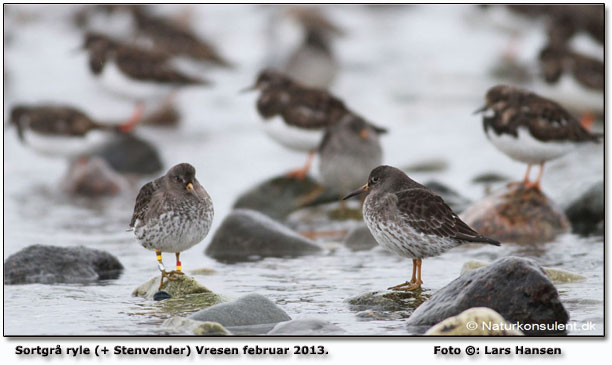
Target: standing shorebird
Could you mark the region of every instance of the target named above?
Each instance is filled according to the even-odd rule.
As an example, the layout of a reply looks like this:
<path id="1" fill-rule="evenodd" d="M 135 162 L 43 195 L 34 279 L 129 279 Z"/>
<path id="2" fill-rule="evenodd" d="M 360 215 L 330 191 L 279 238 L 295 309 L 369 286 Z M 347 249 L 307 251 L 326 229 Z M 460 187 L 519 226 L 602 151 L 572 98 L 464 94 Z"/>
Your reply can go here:
<path id="1" fill-rule="evenodd" d="M 212 44 L 199 37 L 186 25 L 179 25 L 169 19 L 154 15 L 147 11 L 147 6 L 133 6 L 132 10 L 138 32 L 153 43 L 153 46 L 160 51 L 175 56 L 182 56 L 213 65 L 223 67 L 231 67 L 230 63 L 223 57 L 219 53 Z"/>
<path id="2" fill-rule="evenodd" d="M 245 90 L 259 90 L 260 94 L 257 101 L 257 110 L 264 119 L 264 129 L 268 135 L 284 146 L 293 150 L 310 152 L 307 161 L 303 168 L 292 171 L 288 175 L 301 179 L 305 177 L 309 170 L 313 157 L 327 127 L 333 125 L 348 114 L 354 115 L 341 100 L 324 90 L 306 87 L 296 82 L 284 74 L 277 71 L 266 69 L 259 74 L 254 86 Z"/>
<path id="3" fill-rule="evenodd" d="M 413 259 L 413 269 L 411 281 L 397 285 L 388 289 L 405 291 L 419 289 L 423 282 L 421 276 L 421 266 L 423 258 L 436 256 L 463 243 L 484 243 L 500 246 L 499 242 L 479 234 L 462 221 L 440 197 L 424 186 L 411 179 L 399 169 L 388 166 L 380 166 L 371 171 L 367 184 L 345 196 L 345 200 L 364 192 L 368 194 L 363 204 L 363 216 L 367 226 L 379 245 L 399 255 Z"/>
<path id="4" fill-rule="evenodd" d="M 40 104 L 42 105 L 17 105 L 12 108 L 10 116 L 10 123 L 16 127 L 20 141 L 35 150 L 46 155 L 75 158 L 107 142 L 115 132 L 128 132 L 132 129 L 133 125 L 129 123 L 118 125 L 102 123 L 93 119 L 82 111 L 69 106 Z"/>
<path id="5" fill-rule="evenodd" d="M 335 79 L 339 69 L 339 65 L 334 54 L 332 42 L 336 38 L 341 36 L 345 33 L 322 12 L 314 8 L 302 6 L 289 7 L 285 15 L 297 21 L 302 31 L 302 42 L 291 53 L 282 67 L 285 73 L 295 80 L 307 86 L 328 89 Z"/>
<path id="6" fill-rule="evenodd" d="M 588 142 L 599 142 L 600 136 L 587 131 L 576 119 L 557 103 L 525 90 L 505 85 L 499 85 L 487 90 L 485 107 L 480 108 L 477 112 L 483 112 L 483 125 L 485 133 L 494 146 L 513 159 L 528 164 L 528 168 L 523 181 L 524 185 L 529 188 L 539 188 L 545 162 L 562 156 L 573 150 L 578 144 Z M 540 170 L 536 181 L 532 182 L 528 179 L 532 164 L 540 164 Z"/>
<path id="7" fill-rule="evenodd" d="M 186 74 L 174 66 L 169 55 L 129 44 L 125 44 L 101 34 L 89 32 L 85 36 L 83 48 L 87 50 L 89 57 L 89 68 L 91 72 L 100 82 L 106 88 L 117 95 L 135 100 L 137 107 L 130 121 L 133 125 L 139 122 L 143 114 L 144 102 L 150 99 L 160 99 L 169 96 L 178 89 L 188 86 L 201 86 L 209 83 L 203 79 Z"/>
<path id="8" fill-rule="evenodd" d="M 324 185 L 333 189 L 338 192 L 347 192 L 367 179 L 371 170 L 382 163 L 383 152 L 379 139 L 379 135 L 386 132 L 385 129 L 371 125 L 361 118 L 353 115 L 348 114 L 337 123 L 327 128 L 318 150 L 319 158 L 319 172 Z M 344 211 L 344 199 L 340 208 Z"/>
<path id="9" fill-rule="evenodd" d="M 187 163 L 181 163 L 173 167 L 163 176 L 144 185 L 140 190 L 136 200 L 134 211 L 130 224 L 138 241 L 147 249 L 155 251 L 159 268 L 161 272 L 160 291 L 163 285 L 163 278 L 173 279 L 175 275 L 182 275 L 182 267 L 179 257 L 181 252 L 190 248 L 203 240 L 208 233 L 211 226 L 214 214 L 213 205 L 211 198 L 195 177 L 195 168 Z M 176 256 L 176 270 L 167 273 L 162 262 L 162 252 L 173 252 Z"/>

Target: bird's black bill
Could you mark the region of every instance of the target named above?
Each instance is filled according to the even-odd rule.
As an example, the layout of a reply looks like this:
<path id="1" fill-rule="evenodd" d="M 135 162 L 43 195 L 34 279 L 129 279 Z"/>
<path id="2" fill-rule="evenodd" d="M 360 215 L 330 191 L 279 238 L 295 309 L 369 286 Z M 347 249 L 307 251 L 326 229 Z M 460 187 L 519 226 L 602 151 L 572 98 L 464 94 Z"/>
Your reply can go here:
<path id="1" fill-rule="evenodd" d="M 342 200 L 346 200 L 351 198 L 352 197 L 359 195 L 364 192 L 368 192 L 369 190 L 369 188 L 367 184 L 353 191 L 342 198 Z"/>
<path id="2" fill-rule="evenodd" d="M 485 111 L 488 107 L 489 106 L 485 105 L 481 107 L 474 111 L 472 114 L 477 114 Z"/>

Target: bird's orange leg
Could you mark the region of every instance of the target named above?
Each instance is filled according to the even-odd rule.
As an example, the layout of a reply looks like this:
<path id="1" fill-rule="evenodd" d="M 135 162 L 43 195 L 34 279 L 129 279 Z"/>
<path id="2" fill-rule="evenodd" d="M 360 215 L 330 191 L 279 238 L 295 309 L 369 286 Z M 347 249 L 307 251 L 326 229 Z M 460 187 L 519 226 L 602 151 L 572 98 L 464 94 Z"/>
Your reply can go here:
<path id="1" fill-rule="evenodd" d="M 305 164 L 302 168 L 295 170 L 291 171 L 286 175 L 289 177 L 294 178 L 298 180 L 303 180 L 307 175 L 310 169 L 315 153 L 315 151 L 310 151 Z"/>
<path id="2" fill-rule="evenodd" d="M 531 183 L 530 182 L 529 178 L 532 165 L 530 164 L 528 164 L 528 167 L 523 181 L 523 185 L 527 186 Z"/>
<path id="3" fill-rule="evenodd" d="M 138 102 L 134 111 L 132 115 L 129 120 L 125 123 L 119 126 L 119 130 L 126 133 L 131 132 L 136 125 L 142 120 L 142 117 L 144 113 L 144 105 L 142 102 Z"/>
<path id="4" fill-rule="evenodd" d="M 593 114 L 589 112 L 585 112 L 582 116 L 580 122 L 581 126 L 588 131 L 591 131 L 592 128 L 594 123 L 595 118 Z"/>
<path id="5" fill-rule="evenodd" d="M 184 275 L 184 273 L 182 271 L 182 265 L 180 261 L 180 252 L 177 252 L 175 253 L 176 257 L 176 270 L 172 271 L 167 274 L 171 275 Z"/>
<path id="6" fill-rule="evenodd" d="M 411 281 L 388 288 L 389 290 L 406 291 L 411 291 L 420 288 L 422 283 L 421 278 L 421 265 L 422 259 L 413 259 L 413 269 Z"/>
<path id="7" fill-rule="evenodd" d="M 532 183 L 526 184 L 526 187 L 531 189 L 531 188 L 539 190 L 541 190 L 540 185 L 541 179 L 543 174 L 544 166 L 544 162 L 541 162 L 540 165 L 540 169 L 536 181 Z"/>

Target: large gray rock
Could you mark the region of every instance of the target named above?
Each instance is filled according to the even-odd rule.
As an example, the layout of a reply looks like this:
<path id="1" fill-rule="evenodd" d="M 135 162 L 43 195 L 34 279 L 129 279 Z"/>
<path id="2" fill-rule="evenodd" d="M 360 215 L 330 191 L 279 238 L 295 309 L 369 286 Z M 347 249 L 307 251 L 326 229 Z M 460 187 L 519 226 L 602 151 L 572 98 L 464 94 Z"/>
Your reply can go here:
<path id="1" fill-rule="evenodd" d="M 301 180 L 284 176 L 280 176 L 265 181 L 241 195 L 234 204 L 235 209 L 243 208 L 258 211 L 265 214 L 274 219 L 282 220 L 288 216 L 291 212 L 307 206 L 317 205 L 323 203 L 338 201 L 339 197 L 339 193 L 334 192 L 324 187 L 308 176 Z"/>
<path id="2" fill-rule="evenodd" d="M 230 302 L 215 305 L 195 313 L 188 317 L 190 319 L 202 321 L 216 322 L 229 329 L 232 333 L 239 334 L 240 331 L 236 331 L 232 328 L 243 326 L 264 325 L 269 325 L 291 320 L 288 314 L 274 303 L 260 294 L 249 294 Z"/>
<path id="3" fill-rule="evenodd" d="M 287 335 L 310 336 L 318 336 L 337 335 L 344 334 L 346 331 L 331 322 L 315 319 L 299 319 L 297 320 L 293 320 L 286 322 L 278 323 L 271 331 L 266 334 L 271 335 L 275 335 L 282 336 Z"/>
<path id="4" fill-rule="evenodd" d="M 232 261 L 246 260 L 253 256 L 264 257 L 274 257 L 297 256 L 317 252 L 322 249 L 313 242 L 303 237 L 294 231 L 263 214 L 252 210 L 240 209 L 234 211 L 227 216 L 215 233 L 212 240 L 206 249 L 204 254 L 218 259 Z"/>
<path id="5" fill-rule="evenodd" d="M 538 324 L 543 325 L 566 324 L 570 317 L 560 301 L 557 290 L 542 268 L 530 259 L 514 257 L 507 257 L 498 260 L 489 265 L 462 275 L 432 295 L 430 299 L 417 308 L 407 321 L 409 328 L 417 333 L 422 332 L 445 319 L 459 314 L 465 310 L 474 307 L 487 307 L 496 311 L 510 323 L 519 322 L 523 324 Z M 528 335 L 554 335 L 555 331 L 541 331 L 535 328 L 523 331 Z"/>
<path id="6" fill-rule="evenodd" d="M 115 171 L 127 174 L 148 175 L 155 174 L 161 171 L 163 165 L 156 148 L 148 142 L 130 133 L 128 134 L 124 133 L 118 135 L 112 140 L 94 152 L 93 155 L 103 158 Z"/>
<path id="7" fill-rule="evenodd" d="M 83 247 L 63 247 L 40 245 L 31 245 L 8 257 L 4 264 L 4 283 L 8 285 L 15 284 L 23 284 L 40 283 L 44 284 L 67 283 L 79 283 L 118 278 L 123 270 L 123 267 L 119 260 L 107 252 Z"/>
<path id="8" fill-rule="evenodd" d="M 72 162 L 65 177 L 61 183 L 63 190 L 70 194 L 79 195 L 92 198 L 96 197 L 114 195 L 127 190 L 130 185 L 127 179 L 116 172 L 102 159 L 97 156 L 92 158 L 81 158 Z"/>
<path id="9" fill-rule="evenodd" d="M 594 183 L 579 196 L 568 204 L 565 209 L 565 213 L 572 225 L 572 231 L 581 235 L 598 234 L 603 234 L 603 224 L 605 213 L 604 186 L 603 180 Z"/>
<path id="10" fill-rule="evenodd" d="M 344 244 L 353 251 L 369 250 L 377 246 L 378 244 L 368 228 L 364 223 L 352 229 L 347 235 L 343 241 Z"/>

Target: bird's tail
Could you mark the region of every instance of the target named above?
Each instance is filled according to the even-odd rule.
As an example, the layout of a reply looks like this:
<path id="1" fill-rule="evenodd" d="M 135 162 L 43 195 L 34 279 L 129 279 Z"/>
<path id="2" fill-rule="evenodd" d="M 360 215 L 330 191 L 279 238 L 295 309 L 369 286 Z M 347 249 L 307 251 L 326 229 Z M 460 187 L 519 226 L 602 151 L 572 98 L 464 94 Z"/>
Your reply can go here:
<path id="1" fill-rule="evenodd" d="M 477 236 L 469 235 L 459 235 L 456 237 L 467 242 L 474 243 L 484 243 L 493 245 L 498 246 L 502 245 L 499 241 L 492 239 L 482 235 L 475 235 Z"/>

